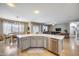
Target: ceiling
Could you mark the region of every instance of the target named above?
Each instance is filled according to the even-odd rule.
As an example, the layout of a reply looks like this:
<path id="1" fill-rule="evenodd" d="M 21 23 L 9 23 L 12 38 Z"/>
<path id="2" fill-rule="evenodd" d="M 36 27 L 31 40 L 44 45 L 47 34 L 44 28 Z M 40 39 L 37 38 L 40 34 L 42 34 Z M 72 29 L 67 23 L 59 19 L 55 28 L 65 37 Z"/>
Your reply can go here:
<path id="1" fill-rule="evenodd" d="M 75 3 L 76 4 L 72 3 L 19 3 L 15 4 L 15 7 L 13 8 L 10 7 L 4 3 L 0 3 L 0 17 L 3 17 L 4 18 L 16 20 L 17 15 L 18 16 L 20 20 L 30 21 L 41 22 L 52 24 L 67 23 L 73 21 L 79 20 L 79 4 Z M 38 10 L 41 12 L 38 14 L 34 14 L 34 10 Z"/>

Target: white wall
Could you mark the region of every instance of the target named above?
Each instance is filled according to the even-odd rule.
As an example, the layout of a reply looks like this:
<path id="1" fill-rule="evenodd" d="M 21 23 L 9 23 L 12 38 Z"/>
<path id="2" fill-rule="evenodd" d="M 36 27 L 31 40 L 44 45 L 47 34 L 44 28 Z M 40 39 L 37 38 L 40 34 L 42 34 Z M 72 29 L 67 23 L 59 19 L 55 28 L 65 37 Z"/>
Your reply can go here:
<path id="1" fill-rule="evenodd" d="M 55 28 L 61 28 L 61 32 L 64 32 L 65 28 L 69 33 L 69 25 L 70 27 L 69 23 L 64 23 L 66 24 L 57 24 L 53 26 L 53 31 L 55 31 Z"/>

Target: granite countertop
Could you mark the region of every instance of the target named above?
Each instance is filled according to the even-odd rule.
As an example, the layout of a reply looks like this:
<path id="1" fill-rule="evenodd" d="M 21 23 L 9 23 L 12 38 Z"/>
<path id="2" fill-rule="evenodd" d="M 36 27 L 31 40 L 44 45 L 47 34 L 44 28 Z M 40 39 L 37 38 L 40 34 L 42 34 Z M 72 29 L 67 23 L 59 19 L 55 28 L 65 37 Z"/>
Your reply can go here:
<path id="1" fill-rule="evenodd" d="M 18 38 L 22 38 L 32 36 L 42 36 L 50 38 L 60 39 L 60 40 L 64 39 L 64 36 L 62 35 L 57 35 L 45 34 L 25 34 L 21 35 L 17 35 Z"/>

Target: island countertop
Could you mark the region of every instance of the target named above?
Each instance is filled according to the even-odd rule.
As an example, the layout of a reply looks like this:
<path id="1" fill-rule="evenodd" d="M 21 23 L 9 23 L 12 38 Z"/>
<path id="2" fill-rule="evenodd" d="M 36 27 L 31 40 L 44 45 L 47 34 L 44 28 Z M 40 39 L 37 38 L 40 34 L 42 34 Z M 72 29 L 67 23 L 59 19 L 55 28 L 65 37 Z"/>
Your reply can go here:
<path id="1" fill-rule="evenodd" d="M 18 38 L 22 38 L 32 36 L 42 36 L 50 38 L 53 38 L 61 40 L 64 39 L 64 35 L 58 35 L 46 34 L 23 34 L 21 35 L 17 35 Z"/>

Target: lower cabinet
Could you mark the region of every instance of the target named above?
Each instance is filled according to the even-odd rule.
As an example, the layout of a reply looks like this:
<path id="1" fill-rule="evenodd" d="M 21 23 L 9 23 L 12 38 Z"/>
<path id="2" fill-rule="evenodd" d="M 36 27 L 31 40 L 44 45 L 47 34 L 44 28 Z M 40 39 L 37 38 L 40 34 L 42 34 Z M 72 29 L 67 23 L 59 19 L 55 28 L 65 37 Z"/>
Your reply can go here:
<path id="1" fill-rule="evenodd" d="M 45 37 L 38 37 L 37 40 L 37 47 L 44 47 L 44 39 L 43 38 Z"/>
<path id="2" fill-rule="evenodd" d="M 30 42 L 31 40 L 30 44 L 31 42 L 31 47 L 37 47 L 37 39 L 35 37 L 31 37 L 31 38 Z"/>
<path id="3" fill-rule="evenodd" d="M 48 47 L 47 48 L 50 52 L 52 49 L 51 50 L 52 43 L 51 45 L 52 42 L 51 41 L 53 40 L 49 39 L 48 39 Z"/>
<path id="4" fill-rule="evenodd" d="M 23 39 L 22 42 L 22 49 L 25 49 L 25 41 L 27 40 Z"/>
<path id="5" fill-rule="evenodd" d="M 53 39 L 52 41 L 52 45 L 54 45 L 50 48 L 52 48 L 52 52 L 54 52 L 58 54 L 58 40 L 57 39 Z"/>
<path id="6" fill-rule="evenodd" d="M 30 47 L 43 47 L 54 53 L 57 53 L 58 55 L 58 40 L 53 38 L 40 37 L 34 37 L 36 36 L 32 37 L 22 38 L 19 40 L 19 47 L 21 50 L 26 49 Z"/>
<path id="7" fill-rule="evenodd" d="M 31 47 L 44 47 L 44 42 L 43 37 L 31 37 Z"/>
<path id="8" fill-rule="evenodd" d="M 23 47 L 22 41 L 24 40 L 20 39 L 19 38 L 18 45 L 19 50 L 22 50 L 22 45 Z"/>
<path id="9" fill-rule="evenodd" d="M 48 38 L 46 37 L 44 37 L 44 48 L 47 48 L 48 46 Z"/>
<path id="10" fill-rule="evenodd" d="M 54 53 L 57 53 L 58 55 L 58 40 L 56 39 L 50 38 L 52 39 L 48 39 L 48 50 Z"/>
<path id="11" fill-rule="evenodd" d="M 28 38 L 26 38 L 25 44 L 24 44 L 26 49 L 30 47 L 30 39 Z"/>
<path id="12" fill-rule="evenodd" d="M 23 38 L 21 41 L 21 45 L 22 43 L 21 48 L 22 49 L 26 49 L 30 47 L 30 40 L 26 38 Z"/>

